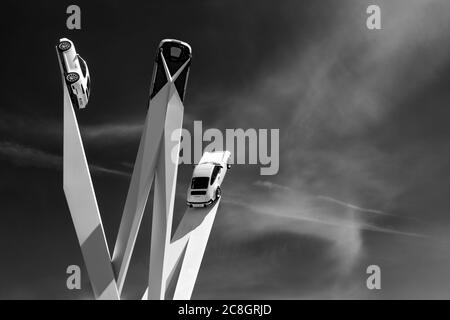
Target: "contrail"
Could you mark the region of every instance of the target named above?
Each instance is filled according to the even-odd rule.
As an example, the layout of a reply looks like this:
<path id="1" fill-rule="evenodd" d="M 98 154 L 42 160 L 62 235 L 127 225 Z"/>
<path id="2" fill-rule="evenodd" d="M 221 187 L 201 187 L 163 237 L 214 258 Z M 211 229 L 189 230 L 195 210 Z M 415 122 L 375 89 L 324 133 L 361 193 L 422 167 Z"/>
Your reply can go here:
<path id="1" fill-rule="evenodd" d="M 394 214 L 387 213 L 383 211 L 375 209 L 365 208 L 349 203 L 332 198 L 327 196 L 319 195 L 318 194 L 317 198 L 323 200 L 337 204 L 356 210 L 363 212 L 365 212 L 375 214 L 389 216 L 398 216 Z"/>
<path id="2" fill-rule="evenodd" d="M 312 223 L 316 223 L 329 226 L 331 227 L 346 228 L 369 231 L 389 234 L 396 235 L 420 238 L 425 239 L 432 239 L 429 235 L 423 234 L 382 227 L 370 224 L 353 221 L 348 221 L 342 220 L 336 221 L 324 219 L 313 217 L 303 214 L 299 210 L 300 215 L 293 216 L 293 215 L 286 214 L 280 211 L 274 212 L 274 211 L 244 203 L 238 200 L 232 201 L 231 202 L 229 198 L 227 202 L 231 203 L 235 205 L 240 205 L 245 207 L 251 210 L 256 213 L 268 216 L 276 216 L 282 218 L 288 219 L 299 222 L 303 221 Z M 372 211 L 378 211 L 377 209 Z"/>

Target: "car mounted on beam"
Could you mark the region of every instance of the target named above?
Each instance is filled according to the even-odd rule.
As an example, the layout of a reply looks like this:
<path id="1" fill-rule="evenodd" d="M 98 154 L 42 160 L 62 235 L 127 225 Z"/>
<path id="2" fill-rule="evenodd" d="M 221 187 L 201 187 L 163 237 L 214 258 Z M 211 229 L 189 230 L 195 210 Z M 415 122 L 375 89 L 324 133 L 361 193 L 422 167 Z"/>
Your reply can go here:
<path id="1" fill-rule="evenodd" d="M 165 85 L 168 81 L 167 72 L 169 73 L 171 77 L 178 75 L 174 83 L 182 103 L 184 100 L 192 56 L 192 50 L 189 44 L 180 40 L 172 39 L 165 39 L 160 42 L 154 65 L 150 93 L 150 99 L 152 99 Z M 186 64 L 182 71 L 179 70 Z M 167 67 L 167 71 L 164 69 Z"/>
<path id="2" fill-rule="evenodd" d="M 80 109 L 85 108 L 88 102 L 90 94 L 90 76 L 88 67 L 86 63 L 79 54 L 77 54 L 75 47 L 72 41 L 66 38 L 61 38 L 56 48 L 61 66 L 63 71 L 63 75 L 71 97 L 72 103 Z"/>
<path id="3" fill-rule="evenodd" d="M 205 207 L 212 204 L 221 197 L 221 184 L 226 173 L 231 167 L 229 163 L 230 155 L 230 151 L 217 151 L 213 152 L 205 152 L 200 161 L 196 166 L 194 170 L 190 186 L 187 193 L 187 205 L 190 207 Z"/>

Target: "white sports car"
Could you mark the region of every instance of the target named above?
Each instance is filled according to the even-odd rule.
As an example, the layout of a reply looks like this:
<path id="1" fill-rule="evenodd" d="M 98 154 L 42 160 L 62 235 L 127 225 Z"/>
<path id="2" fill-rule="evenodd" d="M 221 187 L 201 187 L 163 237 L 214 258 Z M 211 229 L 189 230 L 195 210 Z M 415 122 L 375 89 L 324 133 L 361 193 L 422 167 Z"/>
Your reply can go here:
<path id="1" fill-rule="evenodd" d="M 221 190 L 220 186 L 227 171 L 231 166 L 228 162 L 230 157 L 230 151 L 217 151 L 215 152 L 205 152 L 200 161 L 194 170 L 190 186 L 188 189 L 187 198 L 187 205 L 191 207 L 205 207 L 212 204 L 215 201 L 221 197 Z"/>
<path id="2" fill-rule="evenodd" d="M 175 86 L 181 100 L 183 102 L 185 94 L 192 56 L 192 50 L 188 43 L 173 39 L 165 39 L 160 42 L 157 53 L 153 72 L 150 98 L 152 99 L 164 86 L 168 81 L 165 69 L 167 66 L 168 71 L 172 77 L 175 76 L 183 65 L 187 64 L 177 77 L 175 81 Z"/>
<path id="3" fill-rule="evenodd" d="M 56 48 L 67 86 L 71 95 L 72 103 L 80 109 L 85 108 L 88 102 L 90 93 L 90 76 L 88 67 L 86 63 L 76 51 L 75 47 L 72 41 L 66 38 L 61 38 Z"/>

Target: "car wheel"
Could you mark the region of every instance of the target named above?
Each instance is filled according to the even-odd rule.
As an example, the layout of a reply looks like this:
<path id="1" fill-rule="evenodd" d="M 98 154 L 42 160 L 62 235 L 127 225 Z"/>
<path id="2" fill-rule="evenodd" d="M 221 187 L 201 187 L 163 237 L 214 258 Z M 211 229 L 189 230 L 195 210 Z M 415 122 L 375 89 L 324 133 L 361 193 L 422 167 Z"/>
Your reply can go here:
<path id="1" fill-rule="evenodd" d="M 221 190 L 222 189 L 218 188 L 216 190 L 216 200 L 220 198 L 221 196 Z"/>
<path id="2" fill-rule="evenodd" d="M 58 46 L 59 50 L 64 51 L 66 51 L 70 49 L 71 47 L 71 43 L 67 41 L 64 41 L 60 42 Z"/>
<path id="3" fill-rule="evenodd" d="M 67 73 L 66 80 L 70 83 L 74 83 L 79 80 L 79 76 L 78 73 L 72 72 L 68 74 Z"/>

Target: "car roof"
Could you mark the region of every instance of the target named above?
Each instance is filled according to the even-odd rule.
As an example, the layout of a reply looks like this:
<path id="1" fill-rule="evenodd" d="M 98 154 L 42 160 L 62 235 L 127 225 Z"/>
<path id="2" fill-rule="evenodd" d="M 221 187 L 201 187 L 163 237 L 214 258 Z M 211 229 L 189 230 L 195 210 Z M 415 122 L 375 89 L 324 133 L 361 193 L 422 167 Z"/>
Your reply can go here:
<path id="1" fill-rule="evenodd" d="M 205 152 L 202 157 L 199 163 L 199 164 L 208 163 L 212 163 L 220 165 L 226 165 L 226 161 L 227 163 L 229 156 L 230 158 L 230 152 L 228 151 L 215 151 L 213 152 Z"/>
<path id="2" fill-rule="evenodd" d="M 63 37 L 64 38 L 60 38 L 59 41 L 60 42 L 64 41 L 68 41 L 69 42 L 73 45 L 73 43 L 70 39 Z"/>
<path id="3" fill-rule="evenodd" d="M 159 45 L 160 48 L 163 44 L 168 43 L 174 43 L 182 45 L 188 48 L 189 52 L 191 53 L 192 51 L 191 46 L 187 43 L 186 42 L 175 39 L 162 39 Z"/>
<path id="4" fill-rule="evenodd" d="M 212 173 L 212 171 L 215 166 L 214 164 L 210 163 L 204 163 L 202 164 L 198 164 L 195 168 L 193 173 L 193 177 L 210 177 Z"/>

